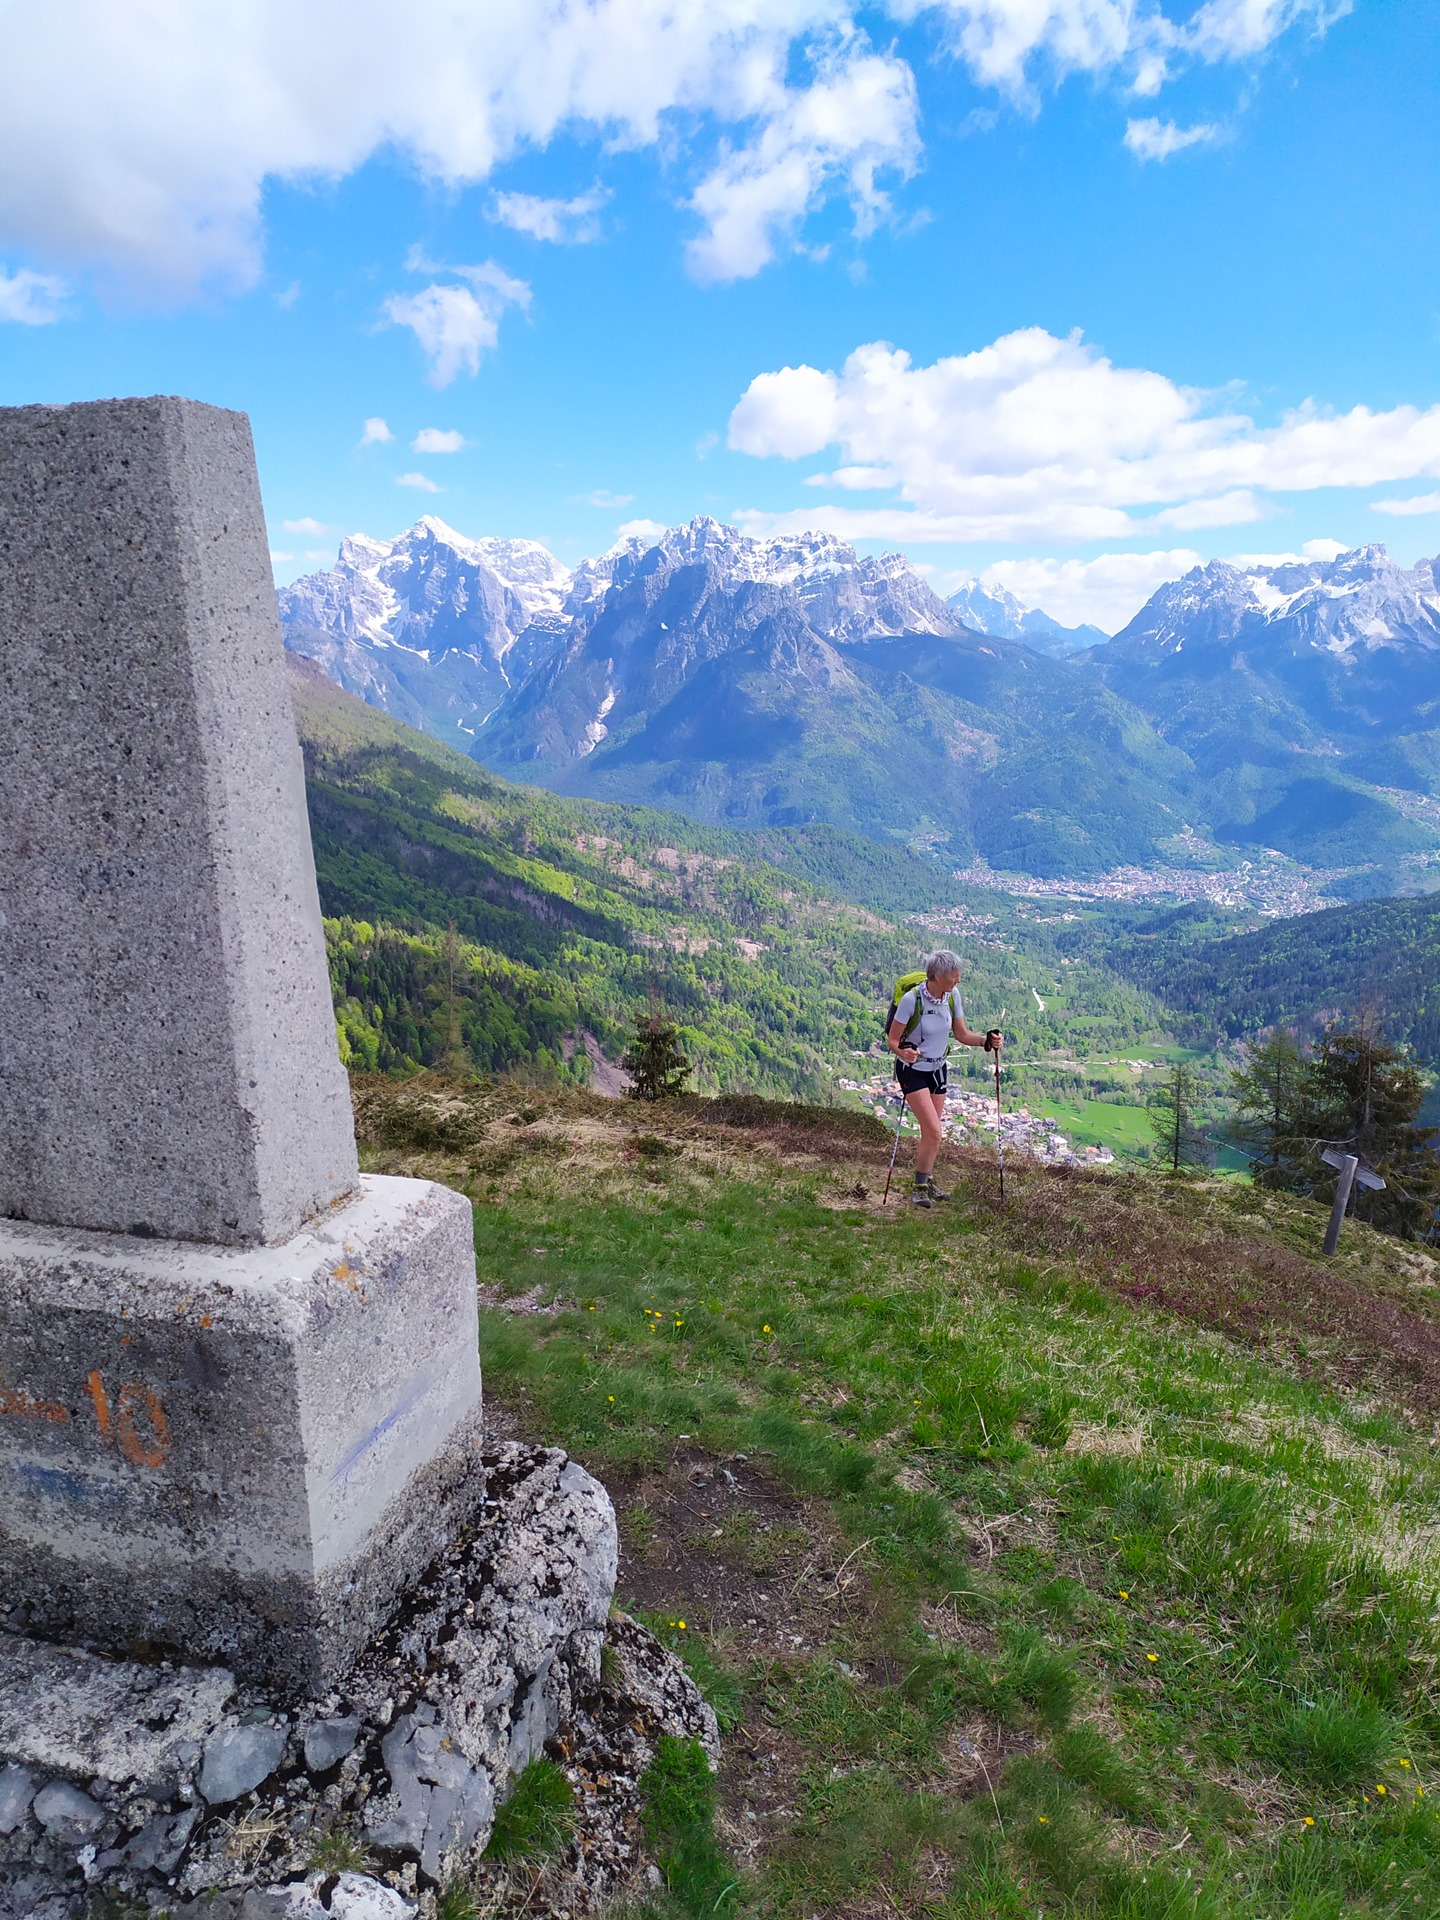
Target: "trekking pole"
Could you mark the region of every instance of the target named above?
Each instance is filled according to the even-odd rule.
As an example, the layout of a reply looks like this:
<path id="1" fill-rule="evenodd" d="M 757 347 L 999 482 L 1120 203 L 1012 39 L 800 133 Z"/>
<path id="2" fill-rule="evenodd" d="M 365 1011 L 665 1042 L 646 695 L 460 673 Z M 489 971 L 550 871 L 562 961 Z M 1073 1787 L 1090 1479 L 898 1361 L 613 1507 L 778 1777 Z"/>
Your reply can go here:
<path id="1" fill-rule="evenodd" d="M 898 1103 L 899 1109 L 896 1128 L 882 1202 L 882 1206 L 888 1204 L 888 1195 L 898 1152 L 905 1109 L 903 1097 Z"/>
<path id="2" fill-rule="evenodd" d="M 1004 1200 L 1003 1119 L 1001 1099 L 1000 1029 L 992 1029 L 987 1032 L 984 1049 L 993 1052 L 996 1106 L 997 1110 L 997 1156 L 999 1183 L 999 1197 L 1002 1204 Z"/>

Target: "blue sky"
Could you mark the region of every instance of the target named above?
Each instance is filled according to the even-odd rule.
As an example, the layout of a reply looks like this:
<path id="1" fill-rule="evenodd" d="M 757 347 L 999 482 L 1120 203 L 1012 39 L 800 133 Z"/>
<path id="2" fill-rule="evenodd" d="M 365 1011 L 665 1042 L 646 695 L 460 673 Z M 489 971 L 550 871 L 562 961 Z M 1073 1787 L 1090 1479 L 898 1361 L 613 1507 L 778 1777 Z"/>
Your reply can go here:
<path id="1" fill-rule="evenodd" d="M 817 0 L 222 0 L 191 10 L 168 0 L 55 0 L 42 10 L 3 1 L 7 58 L 0 76 L 0 403 L 171 390 L 250 413 L 281 580 L 312 569 L 343 531 L 388 535 L 428 511 L 466 532 L 538 537 L 569 562 L 608 546 L 621 525 L 711 513 L 761 532 L 814 524 L 912 556 L 942 588 L 981 571 L 1063 616 L 1114 626 L 1194 556 L 1295 552 L 1314 542 L 1383 540 L 1405 561 L 1440 550 L 1440 268 L 1436 213 L 1440 7 L 1434 0 L 1166 0 L 897 0 L 881 9 Z"/>

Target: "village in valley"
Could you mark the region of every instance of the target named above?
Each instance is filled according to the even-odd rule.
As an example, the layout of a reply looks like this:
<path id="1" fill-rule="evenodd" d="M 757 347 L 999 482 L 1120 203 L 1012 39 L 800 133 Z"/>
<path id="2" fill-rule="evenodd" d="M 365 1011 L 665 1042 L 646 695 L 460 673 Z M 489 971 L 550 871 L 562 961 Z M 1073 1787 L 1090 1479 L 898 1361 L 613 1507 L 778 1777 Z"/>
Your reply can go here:
<path id="1" fill-rule="evenodd" d="M 998 1117 L 995 1096 L 952 1084 L 948 1092 L 944 1125 L 946 1139 L 956 1143 L 1000 1145 L 1008 1151 L 1031 1155 L 1053 1165 L 1110 1165 L 1116 1157 L 1107 1145 L 1074 1146 L 1053 1117 L 1041 1116 L 1022 1106 L 1007 1111 L 1002 1100 Z M 879 1071 L 864 1080 L 849 1076 L 838 1076 L 837 1085 L 843 1092 L 859 1095 L 878 1118 L 891 1125 L 896 1124 L 901 1094 L 888 1073 Z M 908 1130 L 916 1126 L 907 1116 L 901 1124 Z"/>

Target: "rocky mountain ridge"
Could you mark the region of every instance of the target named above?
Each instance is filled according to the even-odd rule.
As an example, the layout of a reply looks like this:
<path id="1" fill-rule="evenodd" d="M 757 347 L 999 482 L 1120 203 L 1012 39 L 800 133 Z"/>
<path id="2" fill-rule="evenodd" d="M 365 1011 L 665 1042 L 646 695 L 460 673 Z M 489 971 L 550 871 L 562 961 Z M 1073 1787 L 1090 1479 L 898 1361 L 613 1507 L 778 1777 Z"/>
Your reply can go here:
<path id="1" fill-rule="evenodd" d="M 536 542 L 467 539 L 430 516 L 393 541 L 346 540 L 335 567 L 281 591 L 287 643 L 351 691 L 513 777 L 567 793 L 656 805 L 735 827 L 794 826 L 819 819 L 965 860 L 1051 875 L 1189 857 L 1205 841 L 1273 848 L 1326 868 L 1410 859 L 1440 842 L 1440 823 L 1421 816 L 1440 783 L 1440 601 L 1433 562 L 1402 570 L 1377 546 L 1322 560 L 1240 566 L 1214 561 L 1161 588 L 1116 639 L 1075 648 L 1082 634 L 977 583 L 944 603 L 903 555 L 865 556 L 825 533 L 758 539 L 702 515 L 684 527 L 632 536 L 570 570 Z M 1020 637 L 982 633 L 960 616 L 1019 631 Z"/>
<path id="2" fill-rule="evenodd" d="M 969 628 L 991 637 L 1022 641 L 1040 651 L 1064 656 L 1106 642 L 1110 636 L 1097 626 L 1086 624 L 1068 628 L 1039 608 L 1026 607 L 1012 592 L 998 584 L 986 586 L 974 578 L 947 597 L 946 604 Z"/>

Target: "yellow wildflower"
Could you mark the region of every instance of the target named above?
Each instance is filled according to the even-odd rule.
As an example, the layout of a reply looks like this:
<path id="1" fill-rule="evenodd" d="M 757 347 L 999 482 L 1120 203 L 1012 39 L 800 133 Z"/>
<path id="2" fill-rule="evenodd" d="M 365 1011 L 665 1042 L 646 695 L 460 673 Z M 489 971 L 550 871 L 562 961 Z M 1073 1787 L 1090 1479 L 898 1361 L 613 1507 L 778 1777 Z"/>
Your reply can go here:
<path id="1" fill-rule="evenodd" d="M 1154 1663 L 1158 1662 L 1158 1655 L 1152 1652 L 1147 1652 L 1146 1657 L 1148 1661 Z"/>
<path id="2" fill-rule="evenodd" d="M 1315 1821 L 1313 1817 L 1309 1816 L 1305 1816 L 1304 1821 L 1305 1826 L 1312 1827 L 1315 1825 Z"/>

